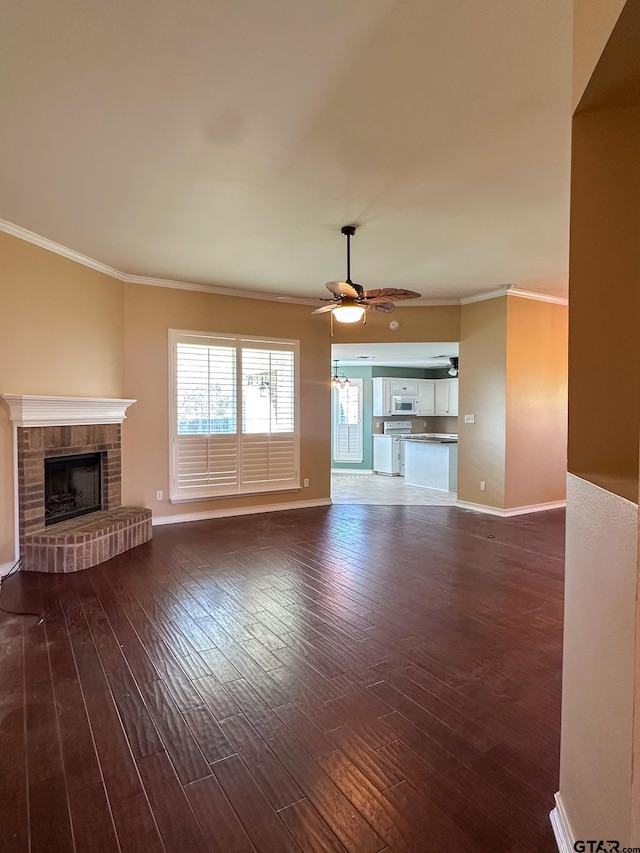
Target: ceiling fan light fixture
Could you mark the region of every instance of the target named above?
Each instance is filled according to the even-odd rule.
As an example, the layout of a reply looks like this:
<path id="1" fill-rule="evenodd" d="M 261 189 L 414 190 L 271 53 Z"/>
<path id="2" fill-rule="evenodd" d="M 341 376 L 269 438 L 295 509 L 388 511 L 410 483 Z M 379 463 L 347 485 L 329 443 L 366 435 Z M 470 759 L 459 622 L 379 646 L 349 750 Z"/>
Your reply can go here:
<path id="1" fill-rule="evenodd" d="M 420 297 L 420 293 L 400 288 L 380 288 L 369 291 L 365 291 L 362 285 L 352 282 L 350 268 L 350 240 L 356 233 L 356 225 L 346 225 L 341 228 L 341 232 L 347 238 L 347 275 L 345 281 L 331 281 L 326 283 L 326 287 L 333 295 L 333 299 L 327 300 L 330 304 L 316 309 L 312 314 L 322 314 L 330 312 L 331 322 L 331 332 L 333 336 L 333 320 L 343 324 L 353 325 L 359 323 L 366 324 L 367 311 L 373 311 L 389 313 L 395 309 L 394 301 L 400 299 L 411 299 Z M 392 330 L 400 325 L 397 322 L 391 326 Z"/>
<path id="2" fill-rule="evenodd" d="M 363 306 L 354 304 L 348 305 L 346 304 L 335 307 L 332 313 L 335 320 L 341 323 L 348 324 L 358 323 L 364 317 L 365 309 Z"/>

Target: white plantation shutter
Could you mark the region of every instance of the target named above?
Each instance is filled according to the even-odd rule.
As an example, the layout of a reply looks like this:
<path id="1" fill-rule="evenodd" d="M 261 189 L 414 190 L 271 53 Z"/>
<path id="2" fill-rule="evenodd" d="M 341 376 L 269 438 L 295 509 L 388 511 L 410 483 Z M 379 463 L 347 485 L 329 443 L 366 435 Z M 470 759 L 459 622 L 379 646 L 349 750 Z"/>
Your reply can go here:
<path id="1" fill-rule="evenodd" d="M 176 404 L 176 435 L 174 441 L 176 462 L 175 479 L 178 492 L 197 496 L 208 493 L 212 488 L 234 491 L 237 483 L 236 396 L 236 349 L 226 341 L 213 341 L 209 344 L 198 343 L 176 340 L 175 400 Z"/>
<path id="2" fill-rule="evenodd" d="M 211 492 L 210 487 L 225 488 L 229 491 L 234 491 L 238 480 L 237 474 L 238 464 L 237 440 L 235 435 L 221 438 L 216 436 L 178 435 L 176 439 L 176 484 L 180 493 L 186 496 L 189 489 L 192 497 L 205 496 Z"/>
<path id="3" fill-rule="evenodd" d="M 242 437 L 243 450 L 242 455 L 242 479 L 245 484 L 253 484 L 257 491 L 262 491 L 261 484 L 272 483 L 279 483 L 286 484 L 292 482 L 296 473 L 296 445 L 293 436 L 275 434 L 271 435 L 251 435 Z"/>
<path id="4" fill-rule="evenodd" d="M 243 346 L 242 351 L 242 479 L 245 484 L 253 484 L 256 488 L 265 483 L 288 483 L 295 477 L 297 465 L 297 450 L 295 432 L 295 376 L 293 351 Z"/>
<path id="5" fill-rule="evenodd" d="M 363 379 L 351 379 L 349 385 L 343 385 L 334 389 L 334 408 L 333 455 L 334 461 L 343 462 L 363 462 Z"/>
<path id="6" fill-rule="evenodd" d="M 172 372 L 171 402 L 172 416 L 171 500 L 176 501 L 236 494 L 298 488 L 299 431 L 297 427 L 297 342 L 207 335 L 171 330 Z"/>
<path id="7" fill-rule="evenodd" d="M 243 433 L 277 433 L 282 432 L 293 433 L 295 420 L 294 355 L 293 351 L 283 351 L 245 347 L 242 350 L 242 399 Z"/>

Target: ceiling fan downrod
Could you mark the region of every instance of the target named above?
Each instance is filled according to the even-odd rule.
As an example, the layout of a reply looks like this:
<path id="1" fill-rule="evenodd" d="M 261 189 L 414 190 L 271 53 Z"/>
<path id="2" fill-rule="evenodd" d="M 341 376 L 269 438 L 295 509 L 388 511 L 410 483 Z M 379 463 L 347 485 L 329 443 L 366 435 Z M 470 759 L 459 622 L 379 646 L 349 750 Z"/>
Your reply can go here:
<path id="1" fill-rule="evenodd" d="M 346 283 L 353 285 L 353 282 L 351 281 L 350 268 L 350 243 L 351 237 L 355 236 L 356 230 L 356 226 L 350 225 L 346 225 L 341 228 L 341 233 L 346 237 L 347 241 L 347 272 Z"/>

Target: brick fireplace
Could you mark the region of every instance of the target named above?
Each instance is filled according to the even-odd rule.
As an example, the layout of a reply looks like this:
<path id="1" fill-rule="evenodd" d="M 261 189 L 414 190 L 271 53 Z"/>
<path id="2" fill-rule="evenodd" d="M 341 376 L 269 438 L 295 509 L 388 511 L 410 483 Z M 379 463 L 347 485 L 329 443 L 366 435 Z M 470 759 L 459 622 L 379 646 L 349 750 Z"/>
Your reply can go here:
<path id="1" fill-rule="evenodd" d="M 16 445 L 16 488 L 17 534 L 25 570 L 45 572 L 64 572 L 77 571 L 100 563 L 151 538 L 151 511 L 142 507 L 121 507 L 121 426 L 127 407 L 136 401 L 98 398 L 74 398 L 3 395 L 10 409 Z M 56 523 L 45 524 L 45 459 L 62 459 L 80 454 L 98 454 L 101 469 L 100 510 Z"/>

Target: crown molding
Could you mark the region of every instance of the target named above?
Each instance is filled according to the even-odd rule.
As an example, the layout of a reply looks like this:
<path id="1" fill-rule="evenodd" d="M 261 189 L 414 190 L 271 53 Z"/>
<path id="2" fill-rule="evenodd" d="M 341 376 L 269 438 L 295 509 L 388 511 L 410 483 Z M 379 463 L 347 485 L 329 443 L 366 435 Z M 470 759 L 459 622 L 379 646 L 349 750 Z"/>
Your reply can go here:
<path id="1" fill-rule="evenodd" d="M 515 287 L 510 287 L 508 290 L 508 295 L 512 295 L 518 297 L 560 305 L 568 306 L 568 298 L 525 290 Z"/>
<path id="2" fill-rule="evenodd" d="M 0 219 L 0 231 L 28 242 L 87 267 L 122 281 L 122 274 L 118 270 L 53 241 L 5 220 Z"/>
<path id="3" fill-rule="evenodd" d="M 237 289 L 201 283 L 151 277 L 128 274 L 93 259 L 65 246 L 0 218 L 0 231 L 28 242 L 94 270 L 109 276 L 124 283 L 208 293 L 216 295 L 281 302 L 293 304 L 317 304 L 319 300 L 312 297 L 291 297 L 255 291 Z M 557 304 L 568 305 L 568 299 L 519 289 L 511 284 L 493 290 L 462 298 L 440 299 L 421 299 L 417 304 L 396 306 L 397 308 L 430 307 L 461 305 L 497 298 L 508 294 L 525 298 Z"/>
<path id="4" fill-rule="evenodd" d="M 506 285 L 499 288 L 459 299 L 462 305 L 498 298 L 509 295 L 539 301 L 568 306 L 568 298 L 525 290 L 513 285 Z"/>
<path id="5" fill-rule="evenodd" d="M 9 408 L 11 421 L 18 427 L 83 425 L 92 424 L 122 424 L 126 416 L 126 409 L 137 401 L 132 399 L 71 397 L 3 394 L 2 397 Z"/>
<path id="6" fill-rule="evenodd" d="M 489 300 L 507 295 L 510 286 L 506 285 L 495 289 L 465 297 L 460 298 L 460 304 L 464 305 Z"/>
<path id="7" fill-rule="evenodd" d="M 156 279 L 156 278 L 119 273 L 117 277 L 123 282 L 131 284 L 210 293 L 214 295 L 263 300 L 268 301 L 293 302 L 297 300 L 292 296 L 291 300 L 282 296 L 263 292 L 229 288 L 193 282 L 185 282 L 177 280 Z M 309 303 L 317 305 L 320 300 L 309 298 Z"/>
<path id="8" fill-rule="evenodd" d="M 162 279 L 151 277 L 128 274 L 93 259 L 78 252 L 5 220 L 0 220 L 0 231 L 4 232 L 30 243 L 125 283 L 209 293 L 219 295 L 273 301 L 288 301 L 286 297 L 261 292 L 221 287 L 202 283 Z M 318 300 L 309 299 L 313 304 L 317 304 Z"/>

